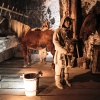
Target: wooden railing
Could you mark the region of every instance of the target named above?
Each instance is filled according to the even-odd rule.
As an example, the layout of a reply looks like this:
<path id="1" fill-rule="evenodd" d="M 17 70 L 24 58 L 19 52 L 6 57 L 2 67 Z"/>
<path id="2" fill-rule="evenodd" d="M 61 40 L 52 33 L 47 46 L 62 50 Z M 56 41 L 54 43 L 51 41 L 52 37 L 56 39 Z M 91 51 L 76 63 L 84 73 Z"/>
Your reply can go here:
<path id="1" fill-rule="evenodd" d="M 23 14 L 16 11 L 13 11 L 14 7 L 11 8 L 13 9 L 9 9 L 9 4 L 6 9 L 4 6 L 4 2 L 1 7 L 0 5 L 1 12 L 0 13 L 1 15 L 2 11 L 3 10 L 4 10 L 10 13 L 12 13 L 25 17 L 29 18 L 28 17 L 28 16 Z"/>

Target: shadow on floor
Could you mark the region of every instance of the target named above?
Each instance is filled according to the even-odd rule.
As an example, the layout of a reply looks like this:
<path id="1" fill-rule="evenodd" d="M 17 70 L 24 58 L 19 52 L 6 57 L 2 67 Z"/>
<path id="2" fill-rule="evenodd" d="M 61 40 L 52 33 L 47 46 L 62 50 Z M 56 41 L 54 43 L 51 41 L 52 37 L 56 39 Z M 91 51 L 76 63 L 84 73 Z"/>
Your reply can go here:
<path id="1" fill-rule="evenodd" d="M 88 81 L 100 82 L 100 74 L 92 74 L 90 70 L 89 72 L 82 74 L 74 76 L 73 78 L 69 80 L 71 83 L 78 82 L 90 82 Z"/>

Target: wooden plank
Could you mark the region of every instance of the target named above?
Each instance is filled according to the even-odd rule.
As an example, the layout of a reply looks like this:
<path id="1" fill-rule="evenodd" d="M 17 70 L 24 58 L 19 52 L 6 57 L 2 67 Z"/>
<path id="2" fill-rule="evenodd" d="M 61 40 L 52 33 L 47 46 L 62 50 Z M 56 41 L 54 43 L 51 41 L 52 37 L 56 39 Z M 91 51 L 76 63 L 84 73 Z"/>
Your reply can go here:
<path id="1" fill-rule="evenodd" d="M 15 81 L 20 81 L 23 80 L 19 77 L 23 74 L 5 74 L 7 73 L 3 74 L 1 72 L 0 77 L 1 81 L 8 81 L 6 80 Z"/>
<path id="2" fill-rule="evenodd" d="M 0 88 L 3 89 L 23 89 L 24 88 L 24 84 L 23 81 L 1 81 L 0 84 Z"/>
<path id="3" fill-rule="evenodd" d="M 0 83 L 0 88 L 3 89 L 23 89 L 24 87 L 24 83 L 23 79 L 15 79 L 11 78 L 13 79 L 9 78 L 7 79 L 2 79 Z M 49 78 L 50 79 L 45 82 L 46 79 L 49 79 L 46 77 L 42 77 L 44 78 L 39 78 L 39 84 L 38 82 L 39 88 L 44 88 L 42 86 L 46 85 L 47 84 L 52 84 L 52 80 L 54 83 L 54 78 L 53 77 L 49 77 Z"/>
<path id="4" fill-rule="evenodd" d="M 6 82 L 5 81 L 11 82 L 15 82 L 20 81 L 18 82 L 23 81 L 23 79 L 17 78 L 2 78 L 1 81 L 4 82 L 2 81 Z"/>
<path id="5" fill-rule="evenodd" d="M 11 95 L 18 95 L 20 96 L 21 95 L 25 95 L 25 90 L 23 89 L 0 89 L 0 95 L 4 94 L 2 95 L 6 94 Z"/>
<path id="6" fill-rule="evenodd" d="M 22 80 L 20 77 L 20 75 L 16 74 L 1 74 L 0 77 L 1 75 L 0 88 L 11 88 L 9 89 L 16 88 L 24 88 L 23 78 Z"/>
<path id="7" fill-rule="evenodd" d="M 10 73 L 12 74 L 2 73 L 0 74 L 3 79 L 3 77 L 14 78 L 20 78 L 20 75 L 22 74 L 14 74 Z M 1 69 L 0 68 L 0 70 L 1 70 Z"/>

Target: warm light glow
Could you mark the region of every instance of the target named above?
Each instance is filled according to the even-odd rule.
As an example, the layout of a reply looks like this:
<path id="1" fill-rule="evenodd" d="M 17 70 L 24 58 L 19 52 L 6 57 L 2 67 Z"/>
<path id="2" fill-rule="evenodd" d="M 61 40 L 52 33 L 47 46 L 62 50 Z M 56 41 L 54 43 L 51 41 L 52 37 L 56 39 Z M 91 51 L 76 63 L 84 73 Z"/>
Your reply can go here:
<path id="1" fill-rule="evenodd" d="M 50 23 L 51 23 L 50 27 L 55 30 L 56 29 L 59 27 L 60 19 L 60 13 L 59 0 L 46 0 L 45 4 L 43 4 L 47 7 L 46 8 L 44 13 L 46 13 L 46 18 L 47 16 L 46 20 L 47 18 Z M 47 13 L 47 9 L 50 9 L 51 13 Z"/>

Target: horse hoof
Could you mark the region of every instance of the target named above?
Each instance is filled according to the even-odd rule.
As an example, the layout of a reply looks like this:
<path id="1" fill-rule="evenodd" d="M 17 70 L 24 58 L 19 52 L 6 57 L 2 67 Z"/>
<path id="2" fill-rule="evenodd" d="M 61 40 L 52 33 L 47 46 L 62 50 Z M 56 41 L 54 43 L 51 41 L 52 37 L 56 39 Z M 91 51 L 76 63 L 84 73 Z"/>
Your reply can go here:
<path id="1" fill-rule="evenodd" d="M 53 67 L 51 67 L 54 72 L 55 70 L 55 68 Z"/>
<path id="2" fill-rule="evenodd" d="M 52 63 L 51 67 L 54 72 L 55 70 L 55 64 Z"/>
<path id="3" fill-rule="evenodd" d="M 41 62 L 38 62 L 38 64 L 42 64 L 44 62 L 39 61 Z"/>
<path id="4" fill-rule="evenodd" d="M 26 65 L 23 66 L 24 68 L 28 66 Z"/>
<path id="5" fill-rule="evenodd" d="M 70 87 L 73 86 L 69 83 L 67 84 L 69 88 Z"/>
<path id="6" fill-rule="evenodd" d="M 31 63 L 28 63 L 28 65 L 31 65 Z"/>
<path id="7" fill-rule="evenodd" d="M 48 64 L 45 62 L 43 62 L 43 64 Z"/>

